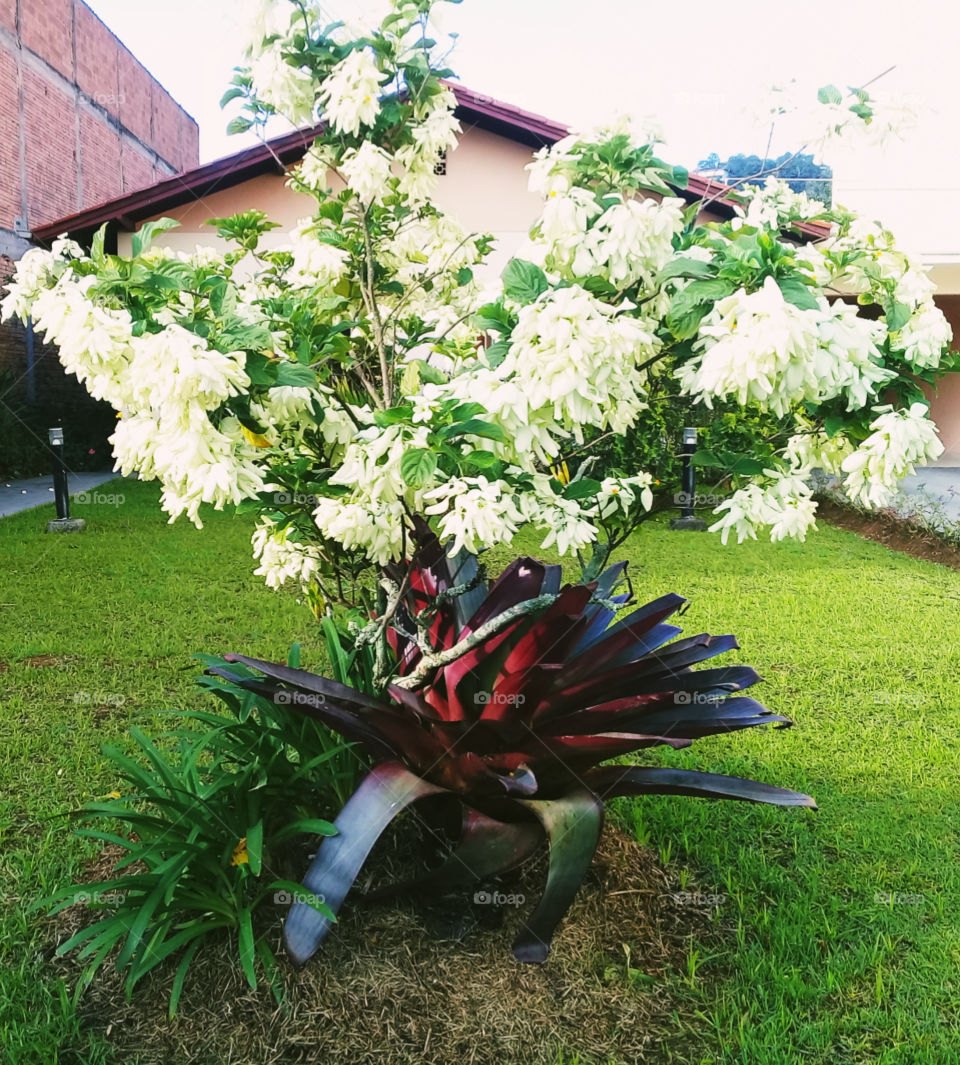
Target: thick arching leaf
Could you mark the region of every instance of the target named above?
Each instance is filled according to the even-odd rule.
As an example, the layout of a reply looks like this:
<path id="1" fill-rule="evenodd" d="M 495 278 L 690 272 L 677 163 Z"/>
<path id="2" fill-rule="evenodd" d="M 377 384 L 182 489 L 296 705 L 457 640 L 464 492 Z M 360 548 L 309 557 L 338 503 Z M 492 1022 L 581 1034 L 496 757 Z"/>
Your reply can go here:
<path id="1" fill-rule="evenodd" d="M 359 786 L 334 822 L 338 834 L 324 839 L 302 882 L 305 894 L 326 904 L 336 915 L 376 841 L 397 814 L 419 799 L 441 793 L 445 790 L 413 774 L 398 762 L 388 762 L 375 767 Z M 284 926 L 284 938 L 287 950 L 296 964 L 302 965 L 314 954 L 332 927 L 331 921 L 306 902 L 295 900 Z"/>
<path id="2" fill-rule="evenodd" d="M 603 822 L 603 804 L 596 794 L 584 788 L 579 788 L 562 797 L 551 801 L 517 800 L 541 822 L 549 842 L 549 866 L 546 886 L 542 897 L 514 942 L 513 950 L 518 962 L 541 963 L 546 960 L 554 931 L 568 910 L 590 866 L 598 843 Z"/>
<path id="3" fill-rule="evenodd" d="M 816 801 L 810 796 L 748 779 L 695 771 L 658 767 L 603 766 L 591 771 L 585 778 L 590 786 L 603 798 L 628 795 L 659 794 L 687 795 L 699 797 L 740 800 L 788 806 L 802 806 L 816 809 Z"/>

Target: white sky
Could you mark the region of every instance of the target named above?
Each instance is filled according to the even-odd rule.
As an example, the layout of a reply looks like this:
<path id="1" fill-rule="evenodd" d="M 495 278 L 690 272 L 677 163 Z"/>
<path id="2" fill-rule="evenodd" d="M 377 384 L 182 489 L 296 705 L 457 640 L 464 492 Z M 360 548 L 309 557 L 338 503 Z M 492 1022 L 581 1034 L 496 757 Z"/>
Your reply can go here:
<path id="1" fill-rule="evenodd" d="M 561 121 L 588 126 L 620 113 L 655 117 L 667 136 L 666 159 L 691 165 L 710 152 L 763 154 L 768 130 L 751 118 L 773 85 L 796 78 L 815 87 L 822 84 L 859 85 L 893 65 L 897 66 L 877 87 L 913 98 L 923 109 L 920 122 L 904 143 L 864 152 L 852 158 L 830 158 L 850 207 L 874 205 L 873 189 L 931 190 L 926 197 L 960 191 L 960 98 L 954 89 L 960 8 L 944 0 L 757 0 L 727 4 L 694 0 L 677 3 L 643 0 L 464 0 L 461 6 L 441 5 L 443 30 L 460 34 L 450 61 L 463 83 L 473 89 Z M 218 102 L 239 57 L 243 35 L 241 0 L 86 0 L 101 17 L 200 124 L 202 162 L 243 148 L 246 139 L 226 136 Z M 350 19 L 377 0 L 324 0 L 327 11 Z M 912 213 L 906 192 L 891 194 L 904 218 Z M 775 140 L 772 151 L 795 150 L 798 144 Z"/>

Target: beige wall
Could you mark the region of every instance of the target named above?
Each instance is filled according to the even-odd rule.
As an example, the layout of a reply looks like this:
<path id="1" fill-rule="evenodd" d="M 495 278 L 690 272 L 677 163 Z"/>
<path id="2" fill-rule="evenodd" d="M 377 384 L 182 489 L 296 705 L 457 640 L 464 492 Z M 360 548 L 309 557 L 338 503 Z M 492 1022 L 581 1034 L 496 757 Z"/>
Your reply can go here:
<path id="1" fill-rule="evenodd" d="M 449 155 L 446 174 L 438 178 L 436 200 L 438 206 L 460 222 L 468 231 L 491 232 L 497 237 L 497 247 L 489 267 L 498 273 L 525 238 L 528 229 L 539 213 L 541 200 L 527 190 L 526 166 L 532 158 L 531 149 L 484 130 L 467 127 L 456 150 Z M 282 226 L 264 242 L 276 248 L 285 242 L 285 235 L 301 219 L 312 216 L 316 201 L 289 188 L 283 175 L 263 175 L 165 213 L 181 222 L 181 227 L 161 234 L 156 243 L 175 251 L 192 251 L 199 245 L 224 248 L 214 229 L 206 224 L 211 217 L 225 217 L 257 207 Z M 131 250 L 131 233 L 119 234 L 119 253 L 129 255 Z"/>

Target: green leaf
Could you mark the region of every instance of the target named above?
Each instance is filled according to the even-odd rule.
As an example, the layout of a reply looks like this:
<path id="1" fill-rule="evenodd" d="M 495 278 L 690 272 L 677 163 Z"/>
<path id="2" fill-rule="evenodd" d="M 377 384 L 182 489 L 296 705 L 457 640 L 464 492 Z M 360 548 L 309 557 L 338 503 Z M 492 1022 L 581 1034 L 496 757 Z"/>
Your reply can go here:
<path id="1" fill-rule="evenodd" d="M 91 259 L 98 264 L 103 264 L 105 257 L 105 241 L 108 223 L 104 223 L 97 231 L 93 239 L 91 247 Z"/>
<path id="2" fill-rule="evenodd" d="M 260 876 L 262 869 L 263 845 L 263 823 L 261 819 L 254 824 L 248 827 L 246 836 L 247 842 L 247 849 L 250 871 L 253 876 Z"/>
<path id="3" fill-rule="evenodd" d="M 817 97 L 819 102 L 826 105 L 829 104 L 836 105 L 841 103 L 843 98 L 839 89 L 834 85 L 830 84 L 822 87 L 818 90 Z"/>
<path id="4" fill-rule="evenodd" d="M 469 284 L 473 279 L 473 270 L 468 267 L 463 267 L 458 271 L 457 278 L 458 286 L 463 287 Z"/>
<path id="5" fill-rule="evenodd" d="M 133 235 L 131 243 L 132 256 L 137 257 L 147 251 L 151 245 L 154 238 L 157 234 L 179 226 L 179 222 L 169 217 L 165 217 L 160 219 L 144 223 L 138 231 Z"/>
<path id="6" fill-rule="evenodd" d="M 701 279 L 710 279 L 715 277 L 716 269 L 714 265 L 697 259 L 680 256 L 669 261 L 659 272 L 656 279 L 657 283 L 662 283 L 668 279 L 677 277 Z"/>
<path id="7" fill-rule="evenodd" d="M 503 429 L 498 425 L 472 417 L 465 422 L 450 425 L 440 432 L 445 439 L 452 439 L 466 435 L 471 435 L 483 437 L 499 442 L 506 441 L 506 435 Z"/>
<path id="8" fill-rule="evenodd" d="M 570 500 L 579 500 L 596 496 L 602 487 L 600 482 L 590 478 L 582 478 L 573 481 L 565 487 L 563 494 L 564 498 Z"/>
<path id="9" fill-rule="evenodd" d="M 720 459 L 714 451 L 707 449 L 697 449 L 691 457 L 691 461 L 694 466 L 706 467 L 710 468 L 721 467 L 725 465 Z"/>
<path id="10" fill-rule="evenodd" d="M 172 1020 L 176 1013 L 181 996 L 185 979 L 190 965 L 203 940 L 197 938 L 192 941 L 184 953 L 177 967 L 171 990 L 168 1012 L 168 1017 Z"/>
<path id="11" fill-rule="evenodd" d="M 241 115 L 237 115 L 227 125 L 226 131 L 228 135 L 232 135 L 241 134 L 248 131 L 255 123 L 253 119 Z"/>
<path id="12" fill-rule="evenodd" d="M 898 331 L 902 329 L 910 319 L 911 315 L 911 311 L 908 304 L 895 300 L 886 315 L 886 321 L 888 330 L 893 331 Z"/>
<path id="13" fill-rule="evenodd" d="M 502 276 L 504 291 L 508 298 L 525 305 L 533 302 L 548 289 L 548 282 L 545 274 L 541 268 L 528 261 L 514 258 L 510 261 L 504 271 Z"/>
<path id="14" fill-rule="evenodd" d="M 826 417 L 824 421 L 824 430 L 828 438 L 833 438 L 845 428 L 846 421 L 842 415 L 833 414 Z"/>
<path id="15" fill-rule="evenodd" d="M 496 342 L 491 345 L 485 350 L 484 354 L 491 368 L 495 368 L 501 364 L 508 353 L 510 349 L 510 341 L 504 339 Z"/>
<path id="16" fill-rule="evenodd" d="M 406 484 L 413 487 L 420 487 L 428 483 L 436 470 L 438 461 L 436 453 L 428 448 L 417 448 L 405 452 L 400 462 L 400 472 Z"/>
<path id="17" fill-rule="evenodd" d="M 685 168 L 681 166 L 674 166 L 672 169 L 672 175 L 669 181 L 678 189 L 683 190 L 687 188 L 689 181 L 689 171 Z"/>
<path id="18" fill-rule="evenodd" d="M 238 914 L 239 922 L 238 932 L 240 961 L 243 972 L 251 989 L 256 990 L 257 982 L 254 964 L 255 954 L 255 944 L 252 925 L 251 909 L 245 906 Z"/>
<path id="19" fill-rule="evenodd" d="M 296 363 L 282 361 L 276 364 L 276 386 L 315 388 L 317 384 L 316 374 L 309 367 Z"/>
<path id="20" fill-rule="evenodd" d="M 285 826 L 276 833 L 274 838 L 278 841 L 289 837 L 301 835 L 313 835 L 330 836 L 335 835 L 337 830 L 332 823 L 318 818 L 307 818 L 295 821 Z"/>
<path id="21" fill-rule="evenodd" d="M 735 289 L 735 283 L 725 279 L 711 278 L 692 282 L 674 296 L 667 317 L 667 326 L 678 340 L 688 339 L 697 333 L 701 321 L 709 311 L 713 303 L 731 294 Z"/>
<path id="22" fill-rule="evenodd" d="M 245 88 L 236 85 L 229 88 L 221 97 L 220 104 L 221 109 L 234 100 L 245 95 Z"/>
<path id="23" fill-rule="evenodd" d="M 819 305 L 815 294 L 812 289 L 796 276 L 777 278 L 777 283 L 783 295 L 785 301 L 801 309 L 808 310 L 816 310 Z"/>

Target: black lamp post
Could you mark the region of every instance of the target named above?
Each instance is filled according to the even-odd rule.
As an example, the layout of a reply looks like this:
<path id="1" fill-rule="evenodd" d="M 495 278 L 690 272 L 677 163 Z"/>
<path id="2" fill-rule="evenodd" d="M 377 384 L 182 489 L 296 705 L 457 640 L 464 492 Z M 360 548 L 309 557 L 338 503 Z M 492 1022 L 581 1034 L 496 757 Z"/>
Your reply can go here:
<path id="1" fill-rule="evenodd" d="M 52 472 L 57 518 L 47 523 L 46 530 L 50 532 L 77 532 L 85 529 L 85 521 L 81 519 L 70 519 L 70 509 L 68 475 L 64 457 L 64 433 L 62 428 L 58 427 L 48 430 L 48 437 L 52 458 Z"/>
<path id="2" fill-rule="evenodd" d="M 681 517 L 671 520 L 670 525 L 671 529 L 684 531 L 705 531 L 708 523 L 696 517 L 694 511 L 696 495 L 696 480 L 695 469 L 692 463 L 692 457 L 696 451 L 698 430 L 694 427 L 685 427 L 679 456 L 682 460 L 681 487 L 682 491 L 679 500 L 681 507 Z"/>

